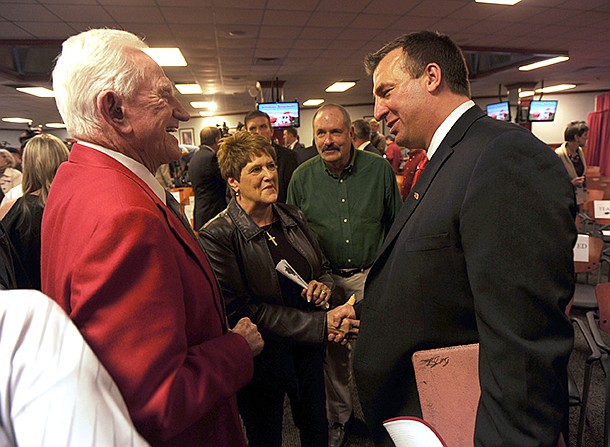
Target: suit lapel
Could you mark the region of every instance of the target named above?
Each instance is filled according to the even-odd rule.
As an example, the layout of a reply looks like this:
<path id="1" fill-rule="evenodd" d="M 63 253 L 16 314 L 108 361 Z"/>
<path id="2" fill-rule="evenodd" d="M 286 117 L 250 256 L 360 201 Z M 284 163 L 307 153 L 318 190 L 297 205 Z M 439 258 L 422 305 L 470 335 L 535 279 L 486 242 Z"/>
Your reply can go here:
<path id="1" fill-rule="evenodd" d="M 377 259 L 381 259 L 390 246 L 391 247 L 410 217 L 413 213 L 421 201 L 424 200 L 427 190 L 447 160 L 454 153 L 454 148 L 463 138 L 465 134 L 474 122 L 485 115 L 479 107 L 475 105 L 465 112 L 455 124 L 441 143 L 421 174 L 415 186 L 411 191 L 388 233 L 383 243 Z"/>

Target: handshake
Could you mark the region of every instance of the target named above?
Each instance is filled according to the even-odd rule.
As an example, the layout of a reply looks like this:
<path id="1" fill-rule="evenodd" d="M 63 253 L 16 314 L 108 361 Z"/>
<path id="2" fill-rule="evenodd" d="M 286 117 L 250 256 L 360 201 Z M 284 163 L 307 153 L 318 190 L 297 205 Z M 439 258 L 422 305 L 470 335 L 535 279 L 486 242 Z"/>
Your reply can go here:
<path id="1" fill-rule="evenodd" d="M 327 328 L 328 340 L 345 345 L 348 341 L 357 337 L 359 330 L 360 321 L 356 319 L 356 314 L 353 306 L 355 303 L 355 295 L 352 295 L 346 303 L 327 312 Z"/>

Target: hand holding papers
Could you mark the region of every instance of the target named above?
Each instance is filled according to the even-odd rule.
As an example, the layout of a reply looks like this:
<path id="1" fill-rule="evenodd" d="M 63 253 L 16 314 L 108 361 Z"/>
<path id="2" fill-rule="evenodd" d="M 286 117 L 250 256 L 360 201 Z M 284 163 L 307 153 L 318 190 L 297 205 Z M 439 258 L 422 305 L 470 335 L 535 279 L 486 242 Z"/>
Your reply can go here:
<path id="1" fill-rule="evenodd" d="M 308 284 L 284 258 L 278 262 L 275 269 L 280 273 L 304 289 L 303 297 L 309 302 L 313 301 L 317 306 L 327 310 L 329 309 L 328 301 L 330 297 L 331 293 L 327 286 L 320 282 L 313 280 Z"/>
<path id="2" fill-rule="evenodd" d="M 345 304 L 329 311 L 327 317 L 328 340 L 343 344 L 345 344 L 351 339 L 355 339 L 358 333 L 360 321 L 356 319 L 356 314 L 353 306 L 357 300 L 354 293 Z"/>

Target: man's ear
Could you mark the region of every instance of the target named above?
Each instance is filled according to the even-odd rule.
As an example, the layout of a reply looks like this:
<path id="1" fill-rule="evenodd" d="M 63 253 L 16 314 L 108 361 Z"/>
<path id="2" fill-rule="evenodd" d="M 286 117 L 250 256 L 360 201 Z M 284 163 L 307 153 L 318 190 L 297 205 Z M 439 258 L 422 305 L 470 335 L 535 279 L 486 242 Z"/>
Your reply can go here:
<path id="1" fill-rule="evenodd" d="M 440 66 L 433 62 L 427 65 L 424 70 L 424 76 L 426 81 L 425 86 L 428 92 L 433 93 L 437 91 L 441 85 L 442 81 L 442 72 Z"/>
<path id="2" fill-rule="evenodd" d="M 113 90 L 105 90 L 98 95 L 97 100 L 97 108 L 105 122 L 121 132 L 126 133 L 131 131 L 131 126 L 128 119 L 126 118 L 124 110 L 122 97 Z"/>

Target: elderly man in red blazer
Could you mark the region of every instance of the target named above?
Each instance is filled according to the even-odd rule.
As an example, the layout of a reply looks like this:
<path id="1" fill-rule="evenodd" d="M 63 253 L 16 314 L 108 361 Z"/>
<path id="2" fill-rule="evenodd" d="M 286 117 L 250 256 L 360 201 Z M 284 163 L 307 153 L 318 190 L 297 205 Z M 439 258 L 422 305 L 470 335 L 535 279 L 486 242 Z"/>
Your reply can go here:
<path id="1" fill-rule="evenodd" d="M 170 134 L 189 116 L 173 95 L 173 86 L 160 67 L 142 51 L 146 44 L 130 33 L 114 30 L 91 30 L 67 39 L 52 76 L 57 103 L 69 133 L 80 141 L 73 148 L 68 162 L 60 166 L 47 202 L 42 229 L 42 288 L 67 312 L 119 386 L 138 431 L 153 445 L 190 446 L 245 446 L 234 394 L 252 377 L 253 357 L 261 351 L 263 342 L 257 329 L 248 319 L 242 319 L 231 331 L 227 327 L 220 291 L 205 254 L 154 177 L 157 167 L 181 156 L 177 140 Z"/>

